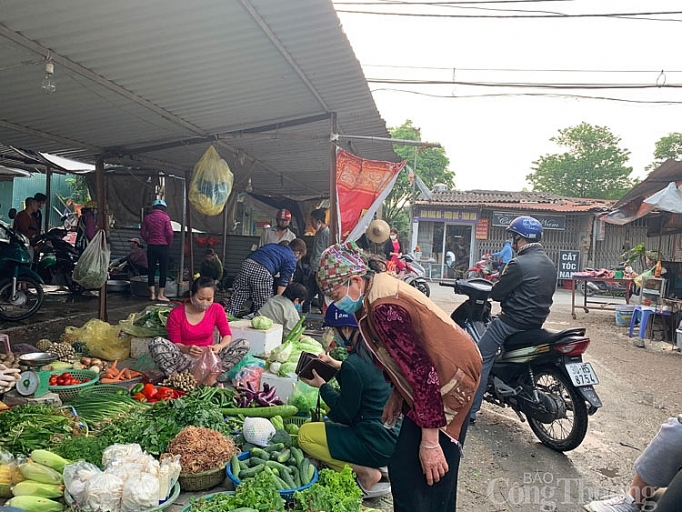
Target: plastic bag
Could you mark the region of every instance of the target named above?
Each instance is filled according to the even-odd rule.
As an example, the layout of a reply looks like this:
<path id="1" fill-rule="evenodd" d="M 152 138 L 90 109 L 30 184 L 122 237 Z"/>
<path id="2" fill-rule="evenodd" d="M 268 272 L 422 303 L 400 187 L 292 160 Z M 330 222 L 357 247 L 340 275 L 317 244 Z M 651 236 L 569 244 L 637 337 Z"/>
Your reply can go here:
<path id="1" fill-rule="evenodd" d="M 102 473 L 100 469 L 92 464 L 84 461 L 80 461 L 65 466 L 63 473 L 63 478 L 66 489 L 76 503 L 82 503 L 84 496 L 86 483 L 95 475 Z"/>
<path id="2" fill-rule="evenodd" d="M 198 385 L 212 386 L 216 381 L 217 377 L 222 373 L 222 362 L 218 356 L 213 351 L 210 347 L 206 347 L 202 354 L 197 359 L 193 364 L 190 371 L 196 380 Z"/>
<path id="3" fill-rule="evenodd" d="M 311 410 L 317 408 L 318 389 L 308 385 L 301 381 L 297 381 L 294 387 L 294 389 L 288 400 L 288 404 L 297 407 L 298 413 L 307 415 L 310 414 Z"/>
<path id="4" fill-rule="evenodd" d="M 261 377 L 265 370 L 264 367 L 253 365 L 255 366 L 242 367 L 237 373 L 235 377 L 232 381 L 233 386 L 237 387 L 239 386 L 248 387 L 251 383 L 252 389 L 256 390 L 260 389 L 260 385 Z"/>
<path id="5" fill-rule="evenodd" d="M 73 334 L 77 340 L 85 342 L 88 351 L 92 356 L 110 361 L 126 359 L 130 356 L 130 337 L 119 337 L 119 329 L 109 324 L 98 319 L 90 319 L 83 327 L 79 328 L 69 326 L 65 328 L 65 332 L 69 334 Z"/>
<path id="6" fill-rule="evenodd" d="M 168 306 L 163 306 L 156 305 L 146 307 L 141 313 L 131 313 L 128 318 L 119 322 L 120 330 L 134 337 L 153 337 L 158 336 L 167 337 L 166 323 L 172 307 Z"/>
<path id="7" fill-rule="evenodd" d="M 157 508 L 160 500 L 160 484 L 159 479 L 149 474 L 143 473 L 136 479 L 129 479 L 124 483 L 121 501 L 121 512 L 137 512 Z"/>
<path id="8" fill-rule="evenodd" d="M 245 367 L 254 366 L 259 366 L 263 368 L 265 367 L 265 362 L 262 360 L 257 358 L 250 353 L 248 353 L 228 372 L 227 376 L 230 381 L 234 380 L 240 370 Z"/>
<path id="9" fill-rule="evenodd" d="M 89 479 L 85 484 L 84 499 L 84 508 L 100 512 L 118 512 L 120 509 L 120 504 L 123 488 L 123 481 L 114 475 L 105 472 L 96 474 Z"/>
<path id="10" fill-rule="evenodd" d="M 212 144 L 206 151 L 194 168 L 189 190 L 189 201 L 198 212 L 210 216 L 215 216 L 221 213 L 232 190 L 234 177 L 227 164 L 220 156 Z"/>
<path id="11" fill-rule="evenodd" d="M 106 242 L 105 232 L 99 229 L 96 234 L 86 248 L 78 260 L 72 274 L 73 280 L 77 282 L 87 289 L 98 289 L 103 287 L 107 281 L 110 258 L 110 251 Z"/>

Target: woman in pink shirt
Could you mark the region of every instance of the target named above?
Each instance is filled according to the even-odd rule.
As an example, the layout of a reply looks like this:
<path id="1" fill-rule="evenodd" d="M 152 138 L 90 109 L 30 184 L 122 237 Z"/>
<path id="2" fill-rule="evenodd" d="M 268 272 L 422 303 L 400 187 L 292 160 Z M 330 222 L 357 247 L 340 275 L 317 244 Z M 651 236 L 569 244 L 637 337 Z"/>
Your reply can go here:
<path id="1" fill-rule="evenodd" d="M 245 356 L 249 349 L 248 341 L 243 339 L 233 341 L 231 332 L 224 309 L 218 304 L 214 303 L 215 281 L 209 278 L 203 277 L 193 282 L 189 302 L 172 310 L 167 322 L 168 339 L 156 336 L 149 347 L 150 353 L 162 372 L 166 375 L 190 369 L 195 360 L 206 350 L 212 350 L 221 359 L 224 372 L 229 371 Z M 214 344 L 214 329 L 217 329 L 221 337 L 219 342 Z"/>

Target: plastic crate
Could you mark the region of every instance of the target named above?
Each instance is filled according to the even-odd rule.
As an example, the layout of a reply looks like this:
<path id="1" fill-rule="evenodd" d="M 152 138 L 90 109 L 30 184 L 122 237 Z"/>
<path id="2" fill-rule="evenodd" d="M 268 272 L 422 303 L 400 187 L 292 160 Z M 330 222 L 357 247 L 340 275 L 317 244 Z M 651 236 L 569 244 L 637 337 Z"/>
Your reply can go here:
<path id="1" fill-rule="evenodd" d="M 62 401 L 63 402 L 67 402 L 75 399 L 82 390 L 95 385 L 99 380 L 99 374 L 88 370 L 77 370 L 54 370 L 49 373 L 52 375 L 60 375 L 64 373 L 69 373 L 74 377 L 78 379 L 90 379 L 90 381 L 80 384 L 69 386 L 48 386 L 48 390 L 57 393 Z"/>
<path id="2" fill-rule="evenodd" d="M 305 423 L 310 421 L 311 420 L 311 416 L 307 415 L 304 416 L 300 415 L 294 415 L 296 416 L 286 417 L 288 418 L 283 418 L 283 422 L 285 425 L 290 424 L 294 424 L 300 427 L 301 426 Z"/>

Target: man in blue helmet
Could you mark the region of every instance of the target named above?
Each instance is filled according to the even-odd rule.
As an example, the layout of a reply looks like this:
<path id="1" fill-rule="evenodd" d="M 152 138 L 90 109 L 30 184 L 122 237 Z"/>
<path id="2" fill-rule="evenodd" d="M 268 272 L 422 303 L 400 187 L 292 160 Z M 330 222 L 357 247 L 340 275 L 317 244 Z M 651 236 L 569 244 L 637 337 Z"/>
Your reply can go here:
<path id="1" fill-rule="evenodd" d="M 517 252 L 517 256 L 510 260 L 492 291 L 491 298 L 501 304 L 502 313 L 492 321 L 478 344 L 483 360 L 480 383 L 469 415 L 471 423 L 474 423 L 488 384 L 488 377 L 498 351 L 508 337 L 520 331 L 539 329 L 549 315 L 557 280 L 557 270 L 553 262 L 549 259 L 540 243 L 543 229 L 539 221 L 529 216 L 519 216 L 510 223 L 506 230 L 512 236 L 512 248 Z"/>

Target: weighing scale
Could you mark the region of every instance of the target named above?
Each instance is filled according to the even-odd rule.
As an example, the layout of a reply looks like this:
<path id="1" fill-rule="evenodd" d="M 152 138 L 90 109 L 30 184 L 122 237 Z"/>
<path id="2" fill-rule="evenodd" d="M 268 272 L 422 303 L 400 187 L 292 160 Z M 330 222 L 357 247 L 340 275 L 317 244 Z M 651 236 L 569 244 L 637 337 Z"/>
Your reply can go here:
<path id="1" fill-rule="evenodd" d="M 20 379 L 15 386 L 18 393 L 23 396 L 27 396 L 32 395 L 37 398 L 42 396 L 48 393 L 49 380 L 51 372 L 41 370 L 41 366 L 48 365 L 57 360 L 56 356 L 51 353 L 28 353 L 18 357 L 21 363 L 36 369 L 24 371 L 20 375 Z"/>

